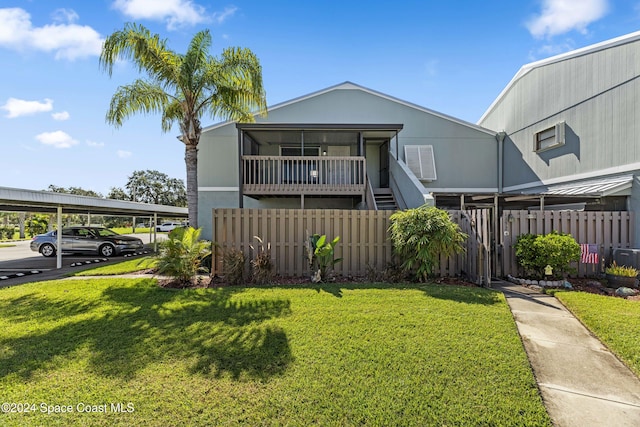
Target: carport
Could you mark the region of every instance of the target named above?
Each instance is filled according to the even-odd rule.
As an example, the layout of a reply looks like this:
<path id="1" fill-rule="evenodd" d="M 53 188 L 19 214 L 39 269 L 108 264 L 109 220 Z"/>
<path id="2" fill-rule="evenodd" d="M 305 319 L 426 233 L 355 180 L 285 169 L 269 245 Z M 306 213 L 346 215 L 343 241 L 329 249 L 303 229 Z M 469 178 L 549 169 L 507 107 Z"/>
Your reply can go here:
<path id="1" fill-rule="evenodd" d="M 0 187 L 0 211 L 50 213 L 57 213 L 57 230 L 62 230 L 62 214 L 108 215 L 119 216 L 153 216 L 155 225 L 159 216 L 184 219 L 188 218 L 188 208 L 150 204 L 67 194 L 61 193 L 4 187 Z M 62 268 L 62 251 L 58 250 L 57 255 L 57 261 L 56 268 Z M 62 233 L 57 233 L 57 247 L 61 248 Z M 155 227 L 153 233 L 154 246 L 156 241 Z"/>

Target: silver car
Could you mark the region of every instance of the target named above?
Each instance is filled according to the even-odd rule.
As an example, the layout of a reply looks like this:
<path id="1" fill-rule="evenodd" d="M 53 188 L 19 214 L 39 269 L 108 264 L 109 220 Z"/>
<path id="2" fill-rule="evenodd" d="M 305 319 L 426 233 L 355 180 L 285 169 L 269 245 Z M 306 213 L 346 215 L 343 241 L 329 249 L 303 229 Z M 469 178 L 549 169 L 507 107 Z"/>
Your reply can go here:
<path id="1" fill-rule="evenodd" d="M 62 252 L 75 253 L 86 253 L 97 254 L 104 257 L 108 257 L 120 254 L 126 252 L 133 252 L 142 249 L 144 245 L 141 239 L 134 237 L 120 235 L 109 229 L 101 227 L 88 227 L 79 226 L 75 227 L 62 228 Z M 50 257 L 55 256 L 57 249 L 57 232 L 56 230 L 47 233 L 38 235 L 33 238 L 30 244 L 31 250 L 40 253 L 46 257 Z"/>

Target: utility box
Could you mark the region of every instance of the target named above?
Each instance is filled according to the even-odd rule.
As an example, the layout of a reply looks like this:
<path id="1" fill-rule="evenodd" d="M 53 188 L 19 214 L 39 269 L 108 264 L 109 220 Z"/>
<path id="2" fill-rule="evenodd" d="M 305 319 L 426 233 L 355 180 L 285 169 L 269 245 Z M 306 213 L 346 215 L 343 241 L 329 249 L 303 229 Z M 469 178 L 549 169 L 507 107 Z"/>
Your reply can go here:
<path id="1" fill-rule="evenodd" d="M 613 260 L 616 264 L 620 266 L 624 266 L 633 267 L 640 270 L 640 249 L 629 249 L 617 248 L 613 250 Z"/>

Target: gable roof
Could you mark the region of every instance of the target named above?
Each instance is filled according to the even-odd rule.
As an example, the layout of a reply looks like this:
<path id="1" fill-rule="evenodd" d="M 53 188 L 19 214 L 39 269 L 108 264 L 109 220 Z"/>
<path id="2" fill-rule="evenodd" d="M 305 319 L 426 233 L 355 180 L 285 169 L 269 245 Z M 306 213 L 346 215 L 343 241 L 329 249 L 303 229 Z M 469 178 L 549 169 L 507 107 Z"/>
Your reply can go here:
<path id="1" fill-rule="evenodd" d="M 564 61 L 596 52 L 608 49 L 640 40 L 640 31 L 611 39 L 551 57 L 523 65 L 517 73 L 487 109 L 477 123 L 482 123 L 484 120 L 506 95 L 517 82 L 533 70 L 552 64 Z"/>
<path id="2" fill-rule="evenodd" d="M 443 119 L 495 136 L 496 132 L 466 121 L 423 107 L 362 86 L 356 84 L 348 81 L 305 95 L 286 101 L 276 104 L 267 108 L 268 113 L 269 112 L 331 92 L 337 90 L 358 90 L 390 101 Z M 212 130 L 233 123 L 233 121 L 225 121 L 203 128 L 202 132 Z"/>

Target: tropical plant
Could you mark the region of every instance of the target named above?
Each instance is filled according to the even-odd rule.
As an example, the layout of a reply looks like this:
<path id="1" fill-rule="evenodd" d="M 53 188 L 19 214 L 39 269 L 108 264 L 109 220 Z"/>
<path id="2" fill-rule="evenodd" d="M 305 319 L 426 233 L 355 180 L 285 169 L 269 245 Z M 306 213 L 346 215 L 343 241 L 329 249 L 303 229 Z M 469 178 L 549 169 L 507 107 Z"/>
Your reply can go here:
<path id="1" fill-rule="evenodd" d="M 342 258 L 335 258 L 335 248 L 340 240 L 339 236 L 328 242 L 326 235 L 312 234 L 305 243 L 305 247 L 307 254 L 307 258 L 312 274 L 312 282 L 316 283 L 329 280 L 330 271 L 336 264 L 342 261 Z"/>
<path id="2" fill-rule="evenodd" d="M 545 235 L 524 234 L 519 236 L 514 246 L 516 251 L 515 253 L 519 264 L 523 267 L 526 273 L 539 277 L 544 277 L 545 266 L 550 266 L 556 276 L 560 276 L 566 273 L 573 273 L 577 270 L 571 266 L 571 263 L 578 261 L 581 253 L 580 246 L 572 235 L 554 231 Z"/>
<path id="3" fill-rule="evenodd" d="M 394 253 L 399 258 L 402 271 L 413 274 L 418 281 L 426 281 L 435 269 L 440 255 L 449 256 L 464 251 L 463 243 L 467 237 L 446 211 L 427 205 L 417 208 L 396 212 L 390 216 L 391 225 L 388 230 Z"/>
<path id="4" fill-rule="evenodd" d="M 254 284 L 270 284 L 275 276 L 275 266 L 271 257 L 271 247 L 270 243 L 264 244 L 263 240 L 257 236 L 253 237 L 258 241 L 259 245 L 256 246 L 250 245 L 251 249 L 257 253 L 251 261 L 251 279 Z"/>
<path id="5" fill-rule="evenodd" d="M 232 47 L 224 49 L 219 59 L 208 54 L 212 42 L 209 30 L 202 30 L 194 35 L 185 54 L 179 54 L 168 48 L 166 40 L 139 24 L 127 23 L 123 29 L 115 32 L 105 39 L 99 61 L 101 66 L 111 77 L 115 63 L 120 60 L 131 60 L 147 78 L 135 80 L 132 84 L 119 87 L 113 96 L 106 117 L 107 122 L 118 127 L 122 125 L 124 120 L 137 113 L 161 113 L 162 131 L 168 132 L 174 123 L 178 123 L 181 132 L 180 141 L 185 144 L 187 199 L 190 226 L 198 227 L 198 217 L 197 151 L 202 130 L 201 121 L 202 116 L 247 122 L 254 122 L 254 113 L 266 113 L 266 99 L 262 81 L 262 69 L 258 59 L 249 49 Z"/>
<path id="6" fill-rule="evenodd" d="M 631 266 L 618 266 L 615 260 L 610 266 L 605 268 L 605 273 L 611 275 L 625 277 L 637 277 L 640 272 L 639 270 Z"/>
<path id="7" fill-rule="evenodd" d="M 201 230 L 190 227 L 180 227 L 169 232 L 167 240 L 160 242 L 160 251 L 158 265 L 158 273 L 170 276 L 186 284 L 202 270 L 201 264 L 203 259 L 211 253 L 211 243 L 207 241 L 199 239 Z"/>

